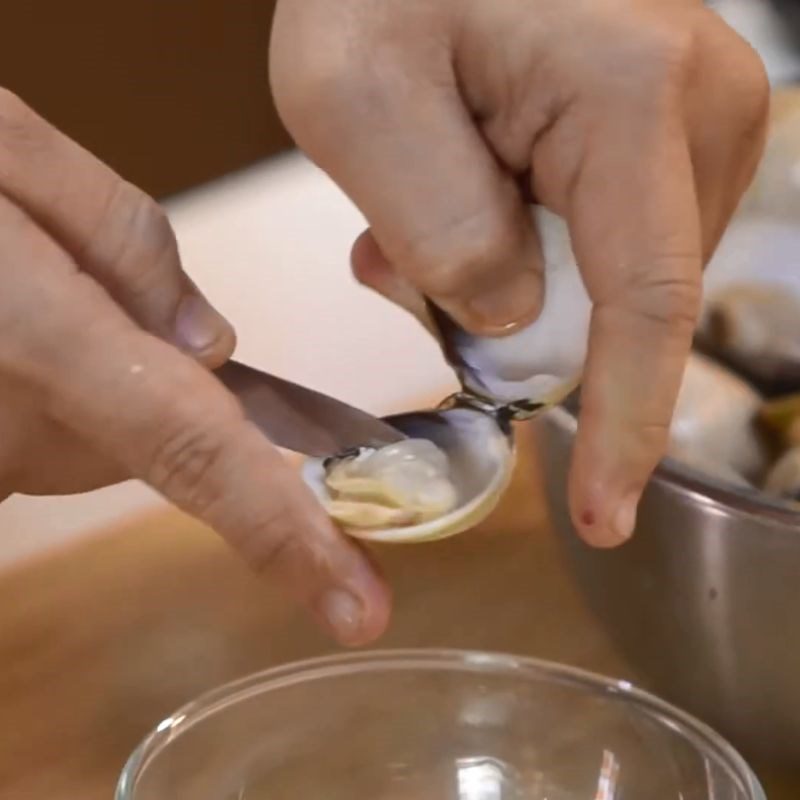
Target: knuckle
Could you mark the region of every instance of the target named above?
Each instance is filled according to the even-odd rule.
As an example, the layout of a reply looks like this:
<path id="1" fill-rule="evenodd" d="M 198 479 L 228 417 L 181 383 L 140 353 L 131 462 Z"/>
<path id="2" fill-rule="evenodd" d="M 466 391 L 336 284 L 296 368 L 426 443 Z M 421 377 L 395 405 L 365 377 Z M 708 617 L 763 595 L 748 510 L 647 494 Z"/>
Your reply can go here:
<path id="1" fill-rule="evenodd" d="M 595 78 L 613 90 L 621 89 L 623 95 L 652 96 L 652 92 L 681 85 L 694 60 L 696 51 L 696 25 L 682 15 L 645 12 L 623 16 L 617 15 L 605 22 L 615 34 L 607 39 L 614 45 L 604 53 L 604 59 L 614 72 L 599 70 Z M 627 63 L 635 72 L 636 80 L 631 80 L 631 71 L 618 69 L 621 62 Z"/>
<path id="2" fill-rule="evenodd" d="M 73 331 L 65 328 L 67 315 L 61 311 L 68 308 L 52 290 L 51 273 L 69 277 L 73 286 L 80 286 L 79 274 L 73 261 L 51 238 L 43 234 L 32 219 L 19 207 L 0 193 L 0 273 L 4 290 L 0 305 L 0 369 L 19 375 L 26 375 L 39 371 L 52 347 L 63 348 L 63 334 L 72 335 Z"/>
<path id="3" fill-rule="evenodd" d="M 174 420 L 166 424 L 157 446 L 152 451 L 144 479 L 180 508 L 218 530 L 240 554 L 255 573 L 284 573 L 290 563 L 302 557 L 304 547 L 302 539 L 297 533 L 301 526 L 290 490 L 281 491 L 280 482 L 254 501 L 252 493 L 245 492 L 245 501 L 239 504 L 232 504 L 230 498 L 231 485 L 241 470 L 241 424 L 244 418 L 238 405 L 232 400 L 229 407 L 207 408 L 202 414 L 198 408 L 192 420 L 178 414 Z M 203 424 L 203 419 L 226 419 L 211 426 Z"/>
<path id="4" fill-rule="evenodd" d="M 282 572 L 285 565 L 297 557 L 302 547 L 301 537 L 297 536 L 298 527 L 288 506 L 281 498 L 276 497 L 257 524 L 253 525 L 239 545 L 239 550 L 252 571 L 259 575 Z"/>
<path id="5" fill-rule="evenodd" d="M 189 513 L 205 519 L 220 502 L 224 494 L 224 478 L 227 463 L 230 457 L 230 431 L 222 425 L 207 426 L 194 419 L 188 421 L 182 420 L 168 425 L 151 457 L 146 480 L 177 505 Z"/>
<path id="6" fill-rule="evenodd" d="M 636 274 L 630 285 L 631 304 L 639 315 L 657 324 L 681 334 L 694 329 L 700 312 L 702 288 L 700 279 L 683 274 L 684 270 L 674 267 L 679 261 L 681 266 L 688 260 L 684 257 L 668 258 L 661 260 L 656 268 L 641 271 Z"/>
<path id="7" fill-rule="evenodd" d="M 663 78 L 671 78 L 682 73 L 686 66 L 693 60 L 694 50 L 694 37 L 690 27 L 681 25 L 652 25 L 647 28 L 645 34 L 646 45 L 650 54 L 650 63 L 659 69 L 655 74 Z"/>
<path id="8" fill-rule="evenodd" d="M 271 77 L 273 99 L 280 118 L 298 145 L 322 163 L 341 158 L 341 142 L 344 137 L 351 137 L 355 125 L 382 129 L 398 116 L 398 96 L 412 92 L 410 87 L 418 85 L 418 80 L 412 73 L 405 57 L 386 50 L 382 51 L 381 70 L 375 70 L 374 53 L 360 45 L 343 46 L 341 42 L 313 42 L 314 57 L 298 63 L 295 56 L 278 58 Z"/>
<path id="9" fill-rule="evenodd" d="M 300 142 L 330 136 L 330 124 L 346 115 L 366 87 L 368 72 L 358 69 L 345 57 L 338 55 L 338 48 L 329 48 L 325 55 L 319 54 L 301 64 L 294 63 L 291 68 L 275 69 L 272 80 L 274 102 L 283 122 Z"/>
<path id="10" fill-rule="evenodd" d="M 122 288 L 127 296 L 147 295 L 160 285 L 165 261 L 178 261 L 178 249 L 176 237 L 165 211 L 157 202 L 127 182 L 120 180 L 115 185 L 100 215 L 96 235 L 89 238 L 88 250 L 81 254 L 82 258 L 92 262 L 104 264 L 111 271 L 110 278 Z"/>
<path id="11" fill-rule="evenodd" d="M 149 255 L 162 253 L 166 249 L 177 248 L 176 239 L 165 210 L 155 200 L 125 181 L 120 181 L 114 195 L 114 201 L 111 209 L 115 215 L 118 214 L 123 223 L 126 240 L 132 239 L 138 242 L 139 248 Z"/>
<path id="12" fill-rule="evenodd" d="M 296 95 L 298 104 L 302 107 L 309 107 L 318 108 L 320 104 L 332 105 L 351 96 L 353 92 L 351 77 L 351 72 L 347 65 L 338 59 L 316 60 L 297 73 L 292 87 Z"/>
<path id="13" fill-rule="evenodd" d="M 472 268 L 468 261 L 455 257 L 439 262 L 435 267 L 426 271 L 411 271 L 420 275 L 416 282 L 421 285 L 425 293 L 434 298 L 448 298 L 457 296 L 469 288 L 470 280 L 466 273 Z"/>
<path id="14" fill-rule="evenodd" d="M 521 233 L 493 208 L 488 207 L 462 215 L 439 227 L 436 231 L 409 241 L 403 248 L 398 263 L 404 265 L 417 283 L 428 293 L 437 297 L 447 297 L 466 294 L 476 286 L 483 287 L 493 281 L 499 270 L 518 260 L 521 244 Z"/>

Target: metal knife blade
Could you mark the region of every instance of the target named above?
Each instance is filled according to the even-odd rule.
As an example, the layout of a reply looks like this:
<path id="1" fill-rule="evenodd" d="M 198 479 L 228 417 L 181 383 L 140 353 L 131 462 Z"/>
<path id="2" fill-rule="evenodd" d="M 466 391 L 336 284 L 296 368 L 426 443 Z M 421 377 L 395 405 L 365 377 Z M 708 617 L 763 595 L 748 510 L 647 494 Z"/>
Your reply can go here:
<path id="1" fill-rule="evenodd" d="M 249 419 L 277 446 L 314 457 L 326 457 L 358 446 L 382 446 L 403 440 L 405 436 L 389 424 L 361 410 L 321 393 L 231 360 L 214 373 L 220 380 L 240 400 Z"/>

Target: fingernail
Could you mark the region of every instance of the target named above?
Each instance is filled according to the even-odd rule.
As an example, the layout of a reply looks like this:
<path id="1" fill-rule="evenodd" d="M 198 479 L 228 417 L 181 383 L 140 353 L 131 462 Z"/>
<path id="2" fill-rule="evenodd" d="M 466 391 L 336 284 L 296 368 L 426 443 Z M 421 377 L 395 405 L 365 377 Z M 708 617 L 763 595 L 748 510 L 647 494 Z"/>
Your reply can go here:
<path id="1" fill-rule="evenodd" d="M 359 634 L 362 622 L 362 607 L 358 600 L 346 591 L 336 589 L 328 592 L 322 599 L 321 610 L 330 627 L 338 638 L 345 642 L 352 640 Z"/>
<path id="2" fill-rule="evenodd" d="M 621 501 L 613 520 L 613 531 L 618 536 L 621 541 L 626 541 L 632 537 L 636 523 L 637 509 L 639 498 L 639 494 L 630 494 Z"/>
<path id="3" fill-rule="evenodd" d="M 481 294 L 472 301 L 471 310 L 481 324 L 501 330 L 526 322 L 534 316 L 538 308 L 541 291 L 541 278 L 537 273 L 530 271 L 522 271 L 512 280 Z"/>
<path id="4" fill-rule="evenodd" d="M 227 324 L 222 316 L 202 297 L 198 295 L 187 295 L 180 303 L 176 317 L 176 334 L 181 344 L 194 352 L 201 353 L 210 349 L 224 336 L 227 329 Z"/>

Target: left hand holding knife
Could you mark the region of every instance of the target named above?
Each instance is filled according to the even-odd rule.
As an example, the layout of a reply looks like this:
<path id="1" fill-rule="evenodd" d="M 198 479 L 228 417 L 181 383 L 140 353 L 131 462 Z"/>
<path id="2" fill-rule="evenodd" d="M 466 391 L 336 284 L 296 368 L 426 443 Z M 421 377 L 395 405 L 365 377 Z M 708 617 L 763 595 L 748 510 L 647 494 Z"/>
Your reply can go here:
<path id="1" fill-rule="evenodd" d="M 770 93 L 755 53 L 698 0 L 614 0 L 486 3 L 479 0 L 280 0 L 273 37 L 271 77 L 281 111 L 301 147 L 348 192 L 371 224 L 353 251 L 360 280 L 416 314 L 426 294 L 470 332 L 499 336 L 536 318 L 543 290 L 538 237 L 519 193 L 519 186 L 568 221 L 594 312 L 571 489 L 572 517 L 584 538 L 597 544 L 617 542 L 631 531 L 639 493 L 662 454 L 699 304 L 700 274 L 755 170 L 763 143 Z M 283 584 L 342 644 L 358 645 L 379 637 L 389 619 L 390 591 L 363 549 L 340 533 L 278 450 L 211 370 L 225 365 L 235 346 L 231 327 L 200 295 L 183 270 L 173 233 L 160 207 L 39 117 L 12 93 L 0 91 L 0 490 L 9 493 L 58 494 L 80 492 L 136 476 L 217 531 L 257 569 Z"/>

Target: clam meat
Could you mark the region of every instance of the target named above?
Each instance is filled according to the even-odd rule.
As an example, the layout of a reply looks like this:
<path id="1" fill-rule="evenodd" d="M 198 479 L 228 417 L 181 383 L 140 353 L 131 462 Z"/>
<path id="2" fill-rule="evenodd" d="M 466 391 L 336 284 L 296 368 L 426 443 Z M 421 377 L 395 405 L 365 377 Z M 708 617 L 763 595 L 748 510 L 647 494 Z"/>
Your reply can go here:
<path id="1" fill-rule="evenodd" d="M 363 448 L 359 451 L 330 461 L 325 474 L 325 486 L 331 499 L 328 505 L 329 514 L 337 521 L 349 527 L 371 529 L 419 524 L 442 516 L 454 508 L 457 501 L 456 488 L 451 480 L 448 456 L 430 440 L 410 438 L 401 442 L 375 449 Z"/>
<path id="2" fill-rule="evenodd" d="M 466 407 L 456 407 L 446 410 L 405 414 L 390 420 L 409 437 L 400 443 L 374 450 L 364 448 L 356 453 L 346 453 L 326 459 L 310 459 L 304 465 L 303 476 L 329 514 L 349 534 L 357 538 L 388 542 L 423 541 L 441 539 L 464 531 L 482 521 L 496 506 L 510 480 L 515 459 L 510 429 L 486 412 Z"/>

